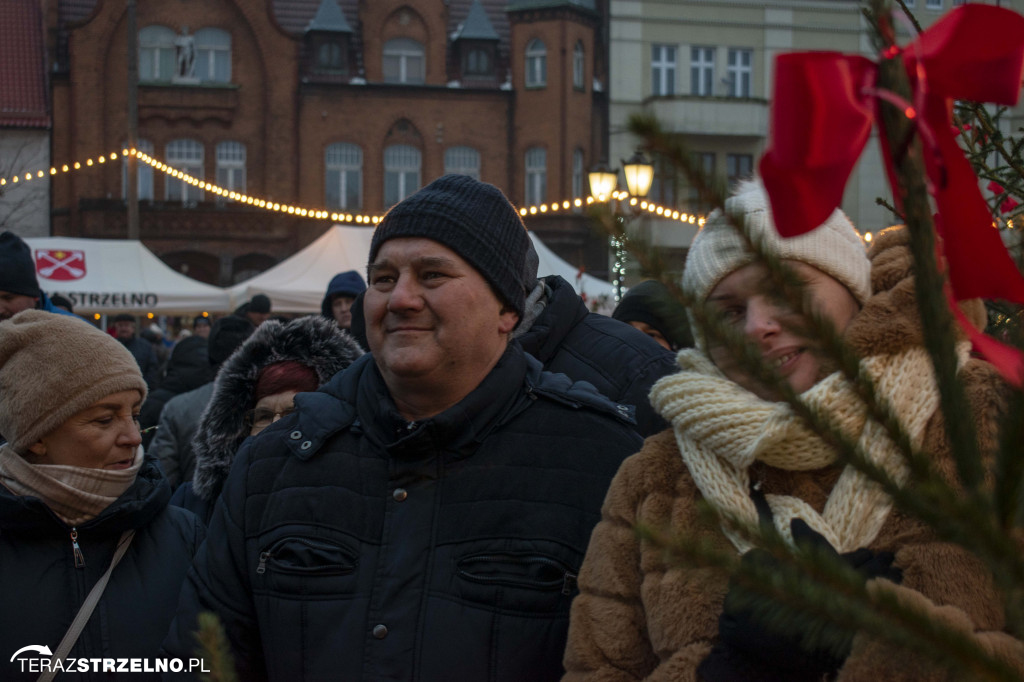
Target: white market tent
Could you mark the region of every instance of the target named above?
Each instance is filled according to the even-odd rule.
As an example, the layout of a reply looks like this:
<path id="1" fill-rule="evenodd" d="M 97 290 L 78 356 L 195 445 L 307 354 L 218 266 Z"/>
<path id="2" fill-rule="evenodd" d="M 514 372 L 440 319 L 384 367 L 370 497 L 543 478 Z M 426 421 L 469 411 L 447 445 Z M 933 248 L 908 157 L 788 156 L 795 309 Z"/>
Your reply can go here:
<path id="1" fill-rule="evenodd" d="M 353 269 L 364 277 L 374 228 L 345 226 L 335 224 L 308 246 L 270 269 L 229 289 L 234 307 L 240 305 L 257 293 L 264 293 L 271 299 L 273 312 L 315 313 L 321 311 L 321 304 L 327 285 L 336 274 Z M 540 262 L 538 276 L 560 275 L 590 302 L 609 299 L 614 306 L 614 285 L 587 274 L 578 275 L 578 269 L 561 259 L 530 231 Z"/>
<path id="2" fill-rule="evenodd" d="M 225 312 L 231 309 L 227 290 L 194 280 L 173 270 L 137 240 L 124 240 L 48 237 L 24 239 L 32 251 L 39 286 L 48 296 L 58 292 L 71 300 L 76 313 L 151 312 L 159 314 L 181 314 L 201 311 Z"/>

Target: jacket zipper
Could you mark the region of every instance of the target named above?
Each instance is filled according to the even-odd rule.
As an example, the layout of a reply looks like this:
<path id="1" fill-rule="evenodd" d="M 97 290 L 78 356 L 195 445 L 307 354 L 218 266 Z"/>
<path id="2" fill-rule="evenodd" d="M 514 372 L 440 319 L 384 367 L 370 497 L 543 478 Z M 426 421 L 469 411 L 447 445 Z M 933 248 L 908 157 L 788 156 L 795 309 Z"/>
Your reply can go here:
<path id="1" fill-rule="evenodd" d="M 76 568 L 85 568 L 85 561 L 84 556 L 78 542 L 78 533 L 77 528 L 71 528 L 70 537 L 72 542 L 74 559 Z"/>

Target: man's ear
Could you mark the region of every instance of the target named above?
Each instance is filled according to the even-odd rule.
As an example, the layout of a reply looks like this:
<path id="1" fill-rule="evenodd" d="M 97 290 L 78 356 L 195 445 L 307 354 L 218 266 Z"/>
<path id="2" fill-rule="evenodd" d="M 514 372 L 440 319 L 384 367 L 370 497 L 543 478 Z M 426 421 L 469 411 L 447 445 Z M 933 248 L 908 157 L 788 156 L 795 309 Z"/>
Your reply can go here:
<path id="1" fill-rule="evenodd" d="M 27 458 L 34 462 L 46 456 L 46 447 L 42 440 L 39 440 L 28 447 L 29 453 L 31 453 L 31 457 Z"/>
<path id="2" fill-rule="evenodd" d="M 503 334 L 510 334 L 515 327 L 519 320 L 519 315 L 512 309 L 503 305 L 499 312 L 499 332 Z"/>

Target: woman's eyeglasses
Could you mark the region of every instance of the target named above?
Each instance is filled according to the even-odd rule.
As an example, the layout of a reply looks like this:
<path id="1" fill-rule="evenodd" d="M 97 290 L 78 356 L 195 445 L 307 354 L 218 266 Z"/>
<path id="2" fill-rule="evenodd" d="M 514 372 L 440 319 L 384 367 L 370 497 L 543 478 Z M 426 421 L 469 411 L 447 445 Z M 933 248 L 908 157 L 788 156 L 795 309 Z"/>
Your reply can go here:
<path id="1" fill-rule="evenodd" d="M 277 420 L 291 414 L 294 410 L 294 404 L 279 411 L 275 411 L 267 408 L 255 408 L 246 412 L 245 417 L 245 422 L 248 427 L 262 430 L 269 426 Z"/>

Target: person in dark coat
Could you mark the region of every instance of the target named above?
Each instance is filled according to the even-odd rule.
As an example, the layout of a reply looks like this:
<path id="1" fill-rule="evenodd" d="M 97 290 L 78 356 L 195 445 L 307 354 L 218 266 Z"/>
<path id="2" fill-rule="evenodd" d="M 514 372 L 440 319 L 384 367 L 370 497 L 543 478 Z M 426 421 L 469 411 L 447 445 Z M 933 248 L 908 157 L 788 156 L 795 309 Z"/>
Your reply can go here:
<path id="1" fill-rule="evenodd" d="M 646 334 L 667 350 L 676 351 L 694 346 L 694 340 L 690 329 L 685 306 L 675 297 L 665 284 L 656 280 L 647 280 L 629 288 L 612 313 L 612 318 L 626 323 Z"/>
<path id="2" fill-rule="evenodd" d="M 158 424 L 160 414 L 168 400 L 177 395 L 190 391 L 211 381 L 215 375 L 215 369 L 208 360 L 207 339 L 199 336 L 190 336 L 177 343 L 172 350 L 168 360 L 166 373 L 158 388 L 149 394 L 140 412 L 139 422 L 143 432 L 143 445 L 148 448 L 155 435 L 156 430 L 146 430 Z"/>
<path id="3" fill-rule="evenodd" d="M 558 275 L 537 278 L 537 256 L 531 245 L 525 263 L 526 281 L 531 283 L 527 298 L 525 318 L 513 336 L 525 351 L 539 360 L 547 371 L 563 373 L 576 381 L 586 381 L 614 402 L 635 406 L 637 430 L 644 438 L 664 430 L 669 425 L 652 409 L 647 396 L 655 381 L 676 371 L 674 354 L 660 346 L 645 334 L 621 322 L 590 311 L 569 283 Z"/>
<path id="4" fill-rule="evenodd" d="M 156 388 L 158 380 L 159 361 L 151 343 L 136 334 L 137 323 L 135 316 L 129 313 L 119 313 L 113 319 L 114 335 L 131 353 L 139 366 L 147 385 L 151 389 Z"/>
<path id="5" fill-rule="evenodd" d="M 370 351 L 316 392 L 295 396 L 296 411 L 242 444 L 213 513 L 207 542 L 198 556 L 165 648 L 173 656 L 190 650 L 198 612 L 213 611 L 221 618 L 242 680 L 558 680 L 578 568 L 607 487 L 619 464 L 640 445 L 629 407 L 613 403 L 585 383 L 547 372 L 508 337 L 525 310 L 522 268 L 528 236 L 516 210 L 498 189 L 460 174 L 441 177 L 391 209 L 376 228 L 370 251 L 364 311 Z"/>
<path id="6" fill-rule="evenodd" d="M 352 307 L 355 300 L 366 289 L 366 285 L 359 273 L 353 270 L 349 270 L 335 275 L 330 282 L 322 301 L 321 312 L 324 317 L 335 320 L 339 327 L 346 330 L 351 329 L 353 320 Z"/>
<path id="7" fill-rule="evenodd" d="M 211 380 L 199 387 L 175 396 L 167 401 L 160 415 L 155 434 L 151 442 L 150 453 L 157 458 L 168 481 L 173 489 L 192 478 L 195 466 L 195 459 L 192 447 L 192 439 L 198 429 L 200 418 L 213 392 L 214 384 L 213 378 L 221 364 L 255 331 L 255 327 L 244 317 L 230 315 L 215 321 L 207 343 L 207 357 L 211 373 Z"/>
<path id="8" fill-rule="evenodd" d="M 195 465 L 193 481 L 183 483 L 175 493 L 171 503 L 186 507 L 207 523 L 240 444 L 249 436 L 255 435 L 281 417 L 291 413 L 295 393 L 315 390 L 362 355 L 363 351 L 348 334 L 323 317 L 310 316 L 283 323 L 272 319 L 262 325 L 224 362 L 216 376 L 212 394 L 202 415 L 192 443 Z"/>
<path id="9" fill-rule="evenodd" d="M 109 568 L 118 543 L 128 541 L 127 552 L 111 572 L 108 584 L 68 655 L 78 661 L 103 658 L 156 658 L 174 612 L 182 581 L 204 536 L 203 526 L 191 512 L 167 506 L 171 492 L 154 459 L 143 455 L 136 417 L 148 389 L 135 361 L 125 347 L 105 333 L 68 317 L 29 309 L 0 324 L 0 427 L 10 440 L 0 448 L 0 611 L 1 680 L 36 680 L 40 673 L 38 652 L 12 656 L 27 645 L 46 646 L 54 653 L 91 589 Z M 76 666 L 74 674 L 62 674 L 60 679 L 111 679 L 101 669 Z"/>
<path id="10" fill-rule="evenodd" d="M 0 232 L 0 322 L 24 310 L 35 309 L 76 317 L 70 310 L 65 310 L 54 305 L 38 285 L 34 260 L 30 248 L 19 236 L 9 231 Z"/>

